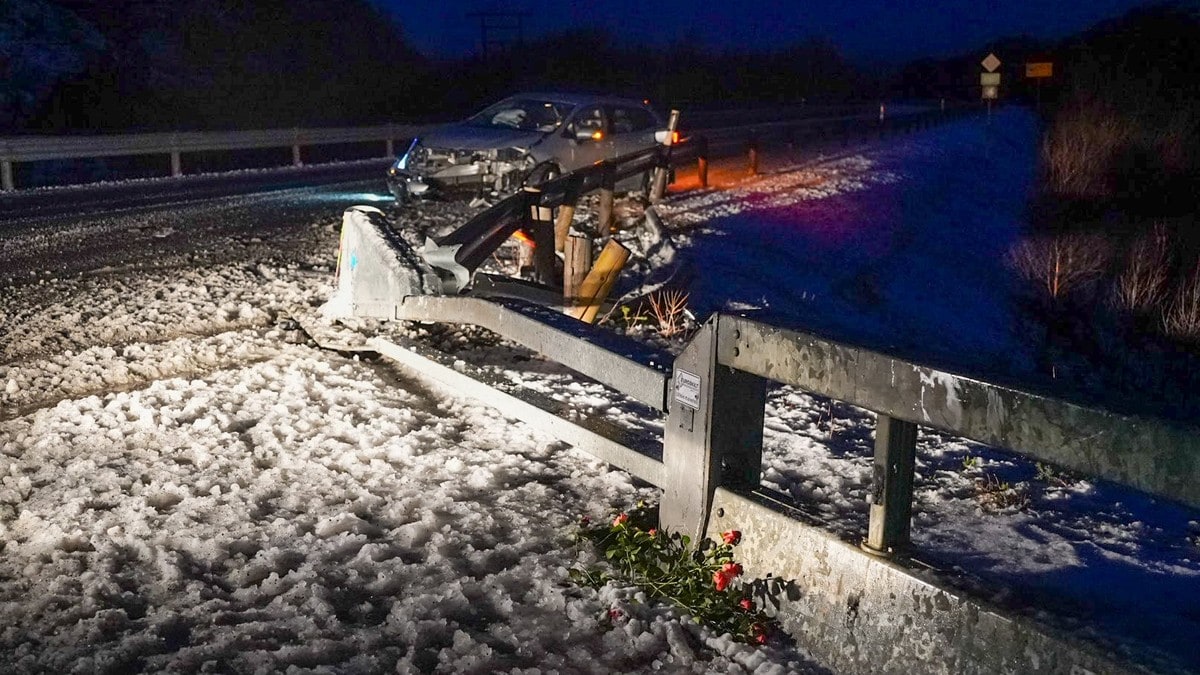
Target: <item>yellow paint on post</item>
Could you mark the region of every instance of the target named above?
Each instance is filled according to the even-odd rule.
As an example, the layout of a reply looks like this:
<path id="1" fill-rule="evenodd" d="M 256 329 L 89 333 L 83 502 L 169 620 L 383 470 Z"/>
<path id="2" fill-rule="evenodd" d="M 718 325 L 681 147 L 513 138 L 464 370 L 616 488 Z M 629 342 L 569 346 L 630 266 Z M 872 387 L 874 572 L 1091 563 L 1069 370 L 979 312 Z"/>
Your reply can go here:
<path id="1" fill-rule="evenodd" d="M 578 306 L 569 314 L 586 323 L 594 323 L 601 305 L 611 290 L 620 272 L 630 256 L 630 251 L 617 241 L 610 239 L 592 267 L 578 292 Z"/>

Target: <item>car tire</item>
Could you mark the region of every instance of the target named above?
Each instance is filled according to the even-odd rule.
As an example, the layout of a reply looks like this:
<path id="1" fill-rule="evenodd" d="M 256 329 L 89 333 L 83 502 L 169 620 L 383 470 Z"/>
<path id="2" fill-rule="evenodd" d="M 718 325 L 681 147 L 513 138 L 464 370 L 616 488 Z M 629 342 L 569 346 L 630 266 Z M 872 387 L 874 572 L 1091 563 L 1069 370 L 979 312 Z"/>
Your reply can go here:
<path id="1" fill-rule="evenodd" d="M 547 162 L 534 167 L 527 176 L 523 184 L 525 186 L 532 187 L 537 186 L 559 177 L 561 175 L 561 171 L 557 165 Z"/>

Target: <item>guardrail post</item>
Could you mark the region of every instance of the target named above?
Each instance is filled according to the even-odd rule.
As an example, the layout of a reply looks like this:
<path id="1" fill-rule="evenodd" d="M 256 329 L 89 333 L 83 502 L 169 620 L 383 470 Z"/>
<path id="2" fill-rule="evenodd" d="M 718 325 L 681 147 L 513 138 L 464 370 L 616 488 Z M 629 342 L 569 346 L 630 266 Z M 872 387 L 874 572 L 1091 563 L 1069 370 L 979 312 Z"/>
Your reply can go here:
<path id="1" fill-rule="evenodd" d="M 566 314 L 573 315 L 580 304 L 580 292 L 584 281 L 591 268 L 593 252 L 592 240 L 589 236 L 575 234 L 567 237 L 564 254 L 563 294 L 564 298 L 563 307 Z"/>
<path id="2" fill-rule="evenodd" d="M 527 206 L 526 214 L 527 225 L 533 237 L 534 245 L 534 268 L 536 280 L 541 284 L 554 284 L 554 263 L 555 259 L 554 238 L 554 228 L 551 208 L 541 205 L 542 190 L 535 187 L 524 187 Z"/>
<path id="3" fill-rule="evenodd" d="M 5 159 L 0 161 L 0 190 L 7 191 L 11 191 L 15 190 L 15 186 L 13 174 L 13 164 L 11 160 Z"/>
<path id="4" fill-rule="evenodd" d="M 172 177 L 178 177 L 182 175 L 181 153 L 177 150 L 172 150 L 170 154 L 171 168 L 171 173 Z"/>
<path id="5" fill-rule="evenodd" d="M 292 162 L 293 166 L 298 167 L 303 166 L 299 133 L 299 129 L 294 129 L 294 137 L 292 147 Z"/>
<path id="6" fill-rule="evenodd" d="M 612 234 L 615 228 L 614 206 L 615 198 L 615 189 L 613 171 L 612 167 L 606 163 L 603 170 L 602 182 L 599 194 L 598 216 L 599 218 L 598 231 L 601 236 L 607 236 Z"/>
<path id="7" fill-rule="evenodd" d="M 708 154 L 708 142 L 706 137 L 701 136 L 696 138 L 694 142 L 697 143 L 697 170 L 699 185 L 700 188 L 708 188 L 708 169 L 709 165 Z"/>
<path id="8" fill-rule="evenodd" d="M 753 133 L 747 142 L 747 169 L 748 175 L 753 176 L 758 175 L 759 167 L 759 141 L 756 133 Z"/>
<path id="9" fill-rule="evenodd" d="M 877 420 L 868 532 L 863 548 L 871 553 L 886 556 L 904 552 L 910 541 L 910 533 L 917 425 L 878 413 Z"/>
<path id="10" fill-rule="evenodd" d="M 663 455 L 665 479 L 660 515 L 661 526 L 697 539 L 705 532 L 715 489 L 719 486 L 750 489 L 760 484 L 766 381 L 758 376 L 717 365 L 717 346 L 721 317 L 715 314 L 701 328 L 675 360 L 670 387 Z"/>

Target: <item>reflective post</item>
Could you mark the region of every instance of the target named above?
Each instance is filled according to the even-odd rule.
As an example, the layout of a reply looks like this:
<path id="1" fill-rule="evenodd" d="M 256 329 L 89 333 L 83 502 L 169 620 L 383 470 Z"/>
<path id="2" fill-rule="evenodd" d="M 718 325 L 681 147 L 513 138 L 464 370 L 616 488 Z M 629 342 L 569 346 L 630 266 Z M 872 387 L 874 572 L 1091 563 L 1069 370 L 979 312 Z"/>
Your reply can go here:
<path id="1" fill-rule="evenodd" d="M 671 111 L 667 127 L 667 137 L 664 142 L 666 149 L 659 152 L 657 165 L 654 172 L 651 192 L 649 196 L 651 203 L 656 203 L 662 200 L 666 190 L 669 173 L 670 151 L 678 125 L 680 114 L 680 110 L 674 109 Z"/>
<path id="2" fill-rule="evenodd" d="M 0 160 L 0 190 L 7 191 L 11 191 L 15 190 L 13 174 L 13 163 L 9 159 Z"/>

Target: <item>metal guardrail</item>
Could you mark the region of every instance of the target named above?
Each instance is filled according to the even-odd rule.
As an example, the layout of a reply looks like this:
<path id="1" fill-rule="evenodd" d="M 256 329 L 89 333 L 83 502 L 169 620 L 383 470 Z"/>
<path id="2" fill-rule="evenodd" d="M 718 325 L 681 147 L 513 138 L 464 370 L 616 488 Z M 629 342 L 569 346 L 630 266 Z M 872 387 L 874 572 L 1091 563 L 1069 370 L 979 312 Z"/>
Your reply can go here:
<path id="1" fill-rule="evenodd" d="M 1135 672 L 1128 659 L 1034 621 L 1008 616 L 987 603 L 947 589 L 884 558 L 909 549 L 917 429 L 922 426 L 1003 448 L 1032 459 L 1048 461 L 1193 506 L 1200 506 L 1200 431 L 1145 417 L 1131 417 L 990 383 L 790 329 L 725 314 L 713 315 L 673 360 L 543 308 L 476 297 L 403 297 L 390 304 L 388 316 L 401 320 L 464 323 L 485 327 L 647 405 L 646 415 L 666 412 L 661 446 L 654 434 L 634 434 L 573 410 L 422 345 L 371 339 L 368 348 L 462 393 L 474 397 L 663 489 L 659 525 L 695 537 L 738 528 L 746 535 L 740 552 L 751 574 L 781 573 L 805 584 L 804 592 L 782 601 L 780 618 L 815 651 L 848 672 L 871 673 L 883 662 L 919 667 L 933 660 L 956 663 L 966 672 L 1072 672 Z M 877 422 L 869 523 L 860 550 L 802 521 L 761 486 L 763 426 L 769 380 L 875 411 Z M 489 236 L 528 221 L 530 211 L 563 204 L 583 191 L 610 184 L 617 171 L 647 169 L 646 158 L 632 156 L 623 162 L 602 163 L 543 185 L 544 191 L 518 194 L 476 217 L 470 236 Z M 665 151 L 646 155 L 661 162 Z M 464 232 L 454 245 L 471 241 Z"/>
<path id="2" fill-rule="evenodd" d="M 14 165 L 23 162 L 145 155 L 169 155 L 172 176 L 183 176 L 182 154 L 196 152 L 291 147 L 294 167 L 303 164 L 302 149 L 309 146 L 348 143 L 381 142 L 385 144 L 384 157 L 395 157 L 395 143 L 423 133 L 437 125 L 388 125 L 367 127 L 327 128 L 304 128 L 209 132 L 160 132 L 154 133 L 68 136 L 20 136 L 0 137 L 0 190 L 15 190 Z M 690 117 L 691 130 L 704 131 L 713 141 L 747 137 L 762 133 L 773 133 L 806 127 L 817 129 L 841 123 L 869 121 L 875 118 L 873 112 L 852 112 L 864 108 L 860 106 L 773 107 L 767 111 L 750 111 L 749 115 L 760 117 L 768 113 L 781 119 L 728 123 L 737 114 L 726 111 L 703 111 Z M 898 116 L 882 119 L 882 125 L 914 115 L 909 112 Z M 799 117 L 814 112 L 831 113 L 820 117 Z"/>
<path id="3" fill-rule="evenodd" d="M 183 175 L 181 155 L 192 152 L 291 147 L 294 166 L 302 165 L 302 148 L 309 146 L 348 143 L 381 142 L 386 156 L 394 156 L 395 141 L 407 139 L 431 127 L 410 125 L 384 125 L 371 127 L 260 130 L 219 132 L 182 132 L 81 136 L 21 136 L 0 138 L 0 190 L 14 190 L 13 164 L 20 162 L 101 157 L 169 154 L 172 176 Z"/>
<path id="4" fill-rule="evenodd" d="M 533 392 L 512 391 L 512 383 L 422 345 L 372 338 L 368 348 L 463 395 L 469 395 L 662 489 L 659 526 L 694 536 L 719 537 L 722 530 L 739 529 L 745 537 L 739 550 L 749 574 L 799 581 L 805 589 L 779 606 L 780 618 L 810 649 L 848 673 L 873 673 L 884 662 L 920 670 L 931 661 L 956 663 L 962 672 L 1144 672 L 1124 656 L 1088 643 L 1034 620 L 1019 618 L 882 558 L 906 549 L 917 425 L 940 429 L 969 439 L 995 443 L 1031 458 L 1044 458 L 1200 506 L 1200 433 L 1148 418 L 1132 418 L 983 382 L 737 316 L 718 314 L 710 317 L 669 368 L 647 369 L 642 361 L 595 343 L 596 329 L 580 324 L 570 327 L 539 325 L 538 310 L 465 297 L 406 299 L 397 319 L 478 324 L 635 398 L 654 404 L 660 382 L 669 384 L 661 451 L 652 436 L 634 435 L 599 418 L 589 418 Z M 764 411 L 768 379 L 871 409 L 878 415 L 869 530 L 861 546 L 872 556 L 805 522 L 760 486 Z"/>

